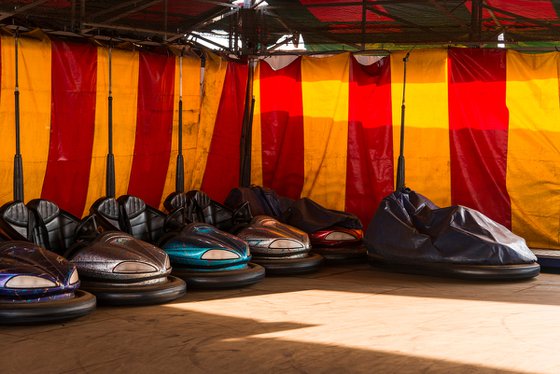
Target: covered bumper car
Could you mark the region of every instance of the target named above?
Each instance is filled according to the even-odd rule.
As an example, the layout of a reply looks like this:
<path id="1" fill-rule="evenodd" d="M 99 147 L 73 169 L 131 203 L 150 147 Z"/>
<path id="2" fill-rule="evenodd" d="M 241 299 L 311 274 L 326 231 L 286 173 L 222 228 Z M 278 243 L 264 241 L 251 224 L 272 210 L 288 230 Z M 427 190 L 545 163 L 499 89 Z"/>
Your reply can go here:
<path id="1" fill-rule="evenodd" d="M 21 241 L 5 241 L 0 243 L 0 324 L 18 324 L 48 322 L 59 322 L 83 316 L 93 311 L 96 305 L 96 297 L 87 292 L 79 290 L 80 282 L 76 266 L 58 255 L 32 243 Z"/>
<path id="2" fill-rule="evenodd" d="M 327 209 L 308 198 L 302 198 L 291 202 L 283 212 L 283 216 L 284 222 L 301 229 L 309 234 L 313 251 L 322 255 L 325 259 L 333 262 L 350 261 L 361 261 L 366 259 L 366 249 L 363 243 L 363 234 L 362 225 L 360 221 L 355 215 L 345 212 Z"/>
<path id="3" fill-rule="evenodd" d="M 226 200 L 226 206 L 237 209 L 241 204 L 249 204 L 254 215 L 267 215 L 275 218 L 286 224 L 297 228 L 307 233 L 310 238 L 313 252 L 321 255 L 327 260 L 333 262 L 364 260 L 366 256 L 366 249 L 362 242 L 363 234 L 362 225 L 360 221 L 355 215 L 345 212 L 327 209 L 310 199 L 304 198 L 295 200 L 285 197 L 280 197 L 271 189 L 258 186 L 236 188 L 231 191 Z"/>
<path id="4" fill-rule="evenodd" d="M 82 278 L 82 288 L 96 295 L 99 302 L 114 305 L 141 305 L 168 302 L 184 295 L 186 291 L 186 284 L 180 279 L 170 276 L 171 268 L 169 258 L 165 252 L 154 246 L 135 239 L 121 232 L 109 231 L 99 232 L 93 216 L 89 216 L 83 221 L 62 210 L 55 203 L 42 199 L 37 199 L 29 202 L 27 207 L 21 202 L 9 203 L 0 208 L 0 227 L 10 238 L 31 241 L 69 259 L 78 269 Z"/>
<path id="5" fill-rule="evenodd" d="M 473 279 L 510 280 L 531 278 L 539 274 L 540 269 L 536 258 L 527 246 L 524 239 L 477 211 L 463 206 L 438 207 L 425 197 L 408 189 L 402 189 L 391 194 L 383 199 L 367 231 L 365 238 L 369 259 L 372 264 L 387 267 L 397 271 L 422 274 L 448 276 Z"/>
<path id="6" fill-rule="evenodd" d="M 107 229 L 117 229 L 128 233 L 138 239 L 143 240 L 158 246 L 167 252 L 173 266 L 173 274 L 185 280 L 189 286 L 203 288 L 230 288 L 251 285 L 263 279 L 265 271 L 261 266 L 250 263 L 251 257 L 248 245 L 239 238 L 219 230 L 209 225 L 198 223 L 184 223 L 183 218 L 183 209 L 178 209 L 168 216 L 156 209 L 145 204 L 140 198 L 128 195 L 123 195 L 117 201 L 113 198 L 103 198 L 94 203 L 90 211 L 100 217 L 100 224 Z"/>
<path id="7" fill-rule="evenodd" d="M 190 220 L 214 225 L 221 229 L 229 231 L 249 244 L 253 256 L 252 261 L 263 266 L 269 275 L 293 275 L 317 271 L 323 260 L 322 256 L 309 253 L 311 248 L 309 239 L 307 234 L 297 228 L 284 224 L 269 216 L 262 215 L 253 218 L 248 203 L 242 203 L 234 210 L 212 200 L 203 191 L 192 191 L 185 193 L 172 193 L 163 204 L 170 211 L 181 208 Z"/>

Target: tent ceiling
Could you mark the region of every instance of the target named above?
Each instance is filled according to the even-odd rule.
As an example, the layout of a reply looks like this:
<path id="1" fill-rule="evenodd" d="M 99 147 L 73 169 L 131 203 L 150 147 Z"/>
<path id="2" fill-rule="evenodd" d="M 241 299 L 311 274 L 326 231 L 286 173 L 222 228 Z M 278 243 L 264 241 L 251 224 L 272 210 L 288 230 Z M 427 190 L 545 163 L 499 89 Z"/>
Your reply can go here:
<path id="1" fill-rule="evenodd" d="M 198 40 L 210 39 L 211 44 L 214 36 L 219 36 L 226 41 L 224 50 L 238 54 L 265 54 L 273 51 L 279 38 L 287 34 L 303 37 L 306 47 L 311 50 L 328 49 L 363 50 L 388 43 L 399 44 L 444 44 L 457 43 L 471 45 L 482 45 L 496 42 L 499 34 L 504 33 L 507 43 L 532 42 L 560 42 L 560 0 L 365 0 L 361 1 L 339 0 L 265 0 L 230 1 L 224 0 L 134 0 L 130 1 L 88 0 L 3 0 L 0 4 L 0 22 L 6 25 L 16 25 L 59 32 L 69 32 L 89 37 L 118 37 L 141 41 L 151 40 L 160 43 L 180 43 L 185 41 L 187 35 Z M 195 38 L 191 32 L 200 33 Z"/>

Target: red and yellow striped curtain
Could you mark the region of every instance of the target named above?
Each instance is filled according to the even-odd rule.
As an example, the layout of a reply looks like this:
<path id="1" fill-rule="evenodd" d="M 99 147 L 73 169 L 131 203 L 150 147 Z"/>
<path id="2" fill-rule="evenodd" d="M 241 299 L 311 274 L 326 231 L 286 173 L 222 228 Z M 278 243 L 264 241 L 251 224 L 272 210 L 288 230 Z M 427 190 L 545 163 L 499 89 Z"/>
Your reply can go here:
<path id="1" fill-rule="evenodd" d="M 526 54 L 498 49 L 442 49 L 438 50 L 414 50 L 407 65 L 405 152 L 407 185 L 441 205 L 462 204 L 479 210 L 523 236 L 534 247 L 560 248 L 560 136 L 559 53 Z M 328 208 L 351 211 L 368 224 L 380 200 L 393 190 L 400 132 L 404 52 L 395 52 L 389 56 L 370 60 L 370 65 L 347 53 L 328 57 L 298 57 L 281 69 L 262 60 L 255 70 L 253 91 L 255 98 L 252 153 L 252 183 L 272 187 L 282 196 L 312 198 Z M 19 38 L 19 84 L 21 95 L 21 150 L 23 155 L 25 200 L 41 197 L 50 199 L 77 216 L 85 215 L 93 202 L 105 194 L 108 111 L 108 48 L 43 38 L 38 35 Z M 116 194 L 135 194 L 157 207 L 175 187 L 179 84 L 179 61 L 175 55 L 113 49 L 112 58 L 113 131 L 116 166 Z M 201 189 L 220 202 L 239 181 L 240 147 L 248 71 L 247 64 L 229 62 L 208 52 L 202 74 L 199 57 L 183 58 L 183 152 L 185 156 L 185 190 Z M 0 41 L 0 204 L 11 200 L 15 137 L 14 122 L 15 53 L 13 37 L 3 36 Z"/>
<path id="2" fill-rule="evenodd" d="M 41 197 L 55 201 L 64 209 L 80 217 L 86 214 L 94 201 L 105 194 L 105 180 L 108 131 L 108 49 L 87 44 L 78 44 L 62 41 L 21 37 L 19 41 L 19 82 L 21 102 L 21 149 L 24 167 L 25 201 Z M 148 204 L 159 207 L 167 195 L 175 189 L 179 85 L 179 59 L 172 55 L 112 49 L 113 144 L 116 174 L 116 195 L 133 194 L 143 198 Z M 214 197 L 222 199 L 239 182 L 239 135 L 230 133 L 234 128 L 241 132 L 244 97 L 236 92 L 245 92 L 247 69 L 245 64 L 230 63 L 209 53 L 201 88 L 201 63 L 198 57 L 183 57 L 183 151 L 185 158 L 185 189 L 204 188 Z M 12 183 L 15 136 L 14 122 L 15 48 L 14 39 L 5 35 L 1 38 L 0 113 L 0 204 L 13 199 Z"/>
<path id="3" fill-rule="evenodd" d="M 460 204 L 477 209 L 521 235 L 534 247 L 560 248 L 560 108 L 559 85 L 560 53 L 522 54 L 515 51 L 478 49 L 413 50 L 407 64 L 405 134 L 406 184 L 441 206 Z M 403 81 L 403 52 L 396 52 L 369 65 L 361 65 L 354 56 L 343 54 L 331 57 L 306 57 L 297 59 L 287 66 L 276 70 L 265 60 L 257 66 L 254 89 L 257 106 L 253 126 L 253 182 L 273 188 L 280 194 L 292 197 L 307 196 L 332 209 L 346 210 L 357 214 L 365 224 L 369 222 L 380 200 L 393 190 L 399 146 Z"/>

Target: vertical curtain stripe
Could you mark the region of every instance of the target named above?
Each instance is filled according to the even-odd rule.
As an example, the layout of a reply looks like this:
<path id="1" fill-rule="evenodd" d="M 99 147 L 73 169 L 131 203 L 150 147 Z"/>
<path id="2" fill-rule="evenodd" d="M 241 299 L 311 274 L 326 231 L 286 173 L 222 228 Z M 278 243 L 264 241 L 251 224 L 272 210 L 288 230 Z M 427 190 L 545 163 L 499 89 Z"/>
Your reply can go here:
<path id="1" fill-rule="evenodd" d="M 507 227 L 511 227 L 511 206 L 506 184 L 508 129 L 508 110 L 506 106 L 506 52 L 502 50 L 468 49 L 450 49 L 449 54 L 449 113 L 451 164 L 451 188 L 452 203 L 467 206 L 478 210 Z"/>
<path id="2" fill-rule="evenodd" d="M 440 206 L 449 206 L 451 201 L 450 172 L 450 156 L 448 114 L 447 50 L 413 50 L 407 63 L 406 94 L 405 135 L 406 185 L 412 189 L 427 196 L 436 204 Z M 399 154 L 400 124 L 401 120 L 401 107 L 403 88 L 403 58 L 406 52 L 396 52 L 391 54 L 392 107 L 394 130 L 393 134 L 395 165 Z"/>
<path id="3" fill-rule="evenodd" d="M 87 196 L 94 133 L 95 119 L 96 80 L 97 64 L 97 48 L 87 44 L 77 44 L 52 41 L 52 98 L 50 146 L 45 179 L 43 184 L 41 197 L 55 202 L 63 209 L 79 217 L 83 212 Z"/>
<path id="4" fill-rule="evenodd" d="M 559 122 L 560 116 L 559 73 L 560 53 L 556 52 L 536 55 L 523 54 L 508 50 L 507 59 L 507 105 L 510 113 L 507 176 L 507 186 L 511 197 L 512 213 L 512 230 L 527 240 L 530 246 L 560 249 L 560 164 L 558 157 L 560 146 L 560 131 Z"/>
<path id="5" fill-rule="evenodd" d="M 40 40 L 23 37 L 19 39 L 19 54 L 20 126 L 21 149 L 24 173 L 24 195 L 26 201 L 40 197 L 46 170 L 49 148 L 49 140 L 51 113 L 51 43 L 46 37 Z M 13 160 L 15 151 L 14 102 L 15 72 L 14 39 L 9 37 L 2 37 L 2 75 L 1 82 L 2 86 L 0 110 L 0 149 L 1 155 L 0 159 L 1 179 L 4 183 L 0 187 L 0 198 L 5 202 L 13 199 Z"/>
<path id="6" fill-rule="evenodd" d="M 275 72 L 267 62 L 260 63 L 260 89 L 262 152 L 262 177 L 264 186 L 272 188 L 280 195 L 296 199 L 300 197 L 304 181 L 304 137 L 301 68 L 301 57 L 285 67 Z"/>
<path id="7" fill-rule="evenodd" d="M 302 62 L 302 90 L 304 121 L 304 181 L 302 196 L 311 198 L 321 205 L 331 209 L 344 210 L 346 186 L 347 147 L 348 139 L 348 87 L 350 55 L 345 53 L 336 56 L 323 58 L 303 57 Z"/>
<path id="8" fill-rule="evenodd" d="M 161 201 L 167 174 L 167 167 L 170 161 L 173 121 L 175 70 L 175 57 L 148 53 L 140 53 L 139 67 L 137 121 L 135 139 L 134 156 L 131 171 L 128 193 L 142 198 L 148 205 L 159 207 Z"/>
<path id="9" fill-rule="evenodd" d="M 200 103 L 200 58 L 189 56 L 183 56 L 183 101 L 183 155 L 184 161 L 185 183 L 184 189 L 190 187 L 194 166 Z M 163 209 L 163 200 L 171 193 L 175 191 L 176 175 L 176 159 L 178 152 L 178 117 L 179 109 L 178 105 L 179 97 L 179 57 L 177 57 L 175 63 L 175 78 L 173 122 L 172 145 L 170 159 L 164 188 L 160 205 L 160 209 Z"/>
<path id="10" fill-rule="evenodd" d="M 229 63 L 227 69 L 219 107 L 216 119 L 205 172 L 201 188 L 213 199 L 222 203 L 231 189 L 239 185 L 240 167 L 240 143 L 243 120 L 248 72 L 248 68 L 246 64 Z"/>
<path id="11" fill-rule="evenodd" d="M 113 150 L 115 157 L 116 186 L 115 193 L 118 196 L 127 193 L 132 162 L 135 136 L 138 98 L 138 77 L 139 67 L 138 52 L 132 52 L 117 50 L 112 50 L 112 85 L 113 107 Z M 105 183 L 106 159 L 108 148 L 108 50 L 104 48 L 98 48 L 96 103 L 95 129 L 88 195 L 84 213 L 86 215 L 94 201 L 105 195 Z"/>
<path id="12" fill-rule="evenodd" d="M 391 93 L 390 57 L 386 57 L 368 66 L 361 65 L 355 58 L 351 58 L 349 96 L 348 139 L 348 153 L 346 183 L 346 210 L 355 214 L 359 217 L 365 226 L 369 223 L 382 198 L 394 190 L 393 168 Z"/>
<path id="13" fill-rule="evenodd" d="M 260 74 L 262 61 L 257 63 L 254 74 L 253 85 L 253 98 L 255 99 L 253 113 L 252 131 L 251 172 L 251 184 L 262 186 L 263 184 L 263 165 L 262 152 L 263 148 L 262 143 L 262 132 L 261 109 L 261 85 Z"/>
<path id="14" fill-rule="evenodd" d="M 200 120 L 197 131 L 196 138 L 196 143 L 195 162 L 190 187 L 185 190 L 199 189 L 201 188 L 207 164 L 212 139 L 222 95 L 228 62 L 212 53 L 207 53 L 204 74 L 203 93 L 202 102 L 200 110 Z"/>

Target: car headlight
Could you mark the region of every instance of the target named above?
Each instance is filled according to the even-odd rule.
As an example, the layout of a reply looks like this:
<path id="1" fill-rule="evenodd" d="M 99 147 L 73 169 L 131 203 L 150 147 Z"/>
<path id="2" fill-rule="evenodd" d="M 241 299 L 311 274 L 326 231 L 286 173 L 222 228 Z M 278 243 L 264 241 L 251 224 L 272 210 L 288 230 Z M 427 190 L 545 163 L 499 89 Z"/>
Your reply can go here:
<path id="1" fill-rule="evenodd" d="M 237 259 L 241 257 L 236 253 L 226 250 L 208 250 L 202 255 L 201 259 L 208 260 L 216 260 Z"/>
<path id="2" fill-rule="evenodd" d="M 147 273 L 156 272 L 157 268 L 149 264 L 141 262 L 131 261 L 125 261 L 118 264 L 113 270 L 114 273 Z"/>
<path id="3" fill-rule="evenodd" d="M 20 276 L 15 276 L 9 279 L 5 286 L 5 287 L 10 288 L 15 288 L 19 289 L 28 288 L 45 288 L 56 287 L 58 284 L 48 279 L 36 276 L 22 275 L 18 275 Z"/>
<path id="4" fill-rule="evenodd" d="M 280 239 L 273 241 L 269 246 L 269 248 L 276 249 L 290 249 L 303 248 L 302 244 L 299 242 L 294 240 L 286 239 Z"/>
<path id="5" fill-rule="evenodd" d="M 325 236 L 325 240 L 341 241 L 352 240 L 356 240 L 356 239 L 353 235 L 343 232 L 338 231 L 334 231 Z"/>
<path id="6" fill-rule="evenodd" d="M 71 276 L 69 280 L 69 284 L 72 285 L 73 285 L 79 282 L 79 277 L 77 269 L 76 269 L 72 272 Z"/>

